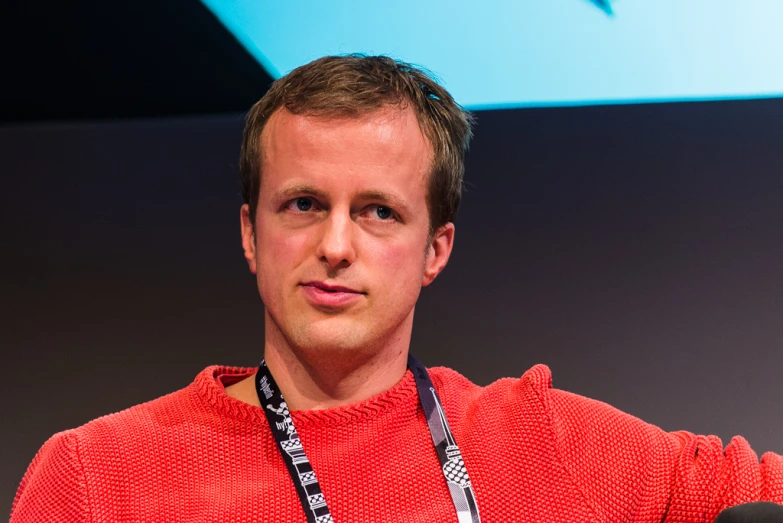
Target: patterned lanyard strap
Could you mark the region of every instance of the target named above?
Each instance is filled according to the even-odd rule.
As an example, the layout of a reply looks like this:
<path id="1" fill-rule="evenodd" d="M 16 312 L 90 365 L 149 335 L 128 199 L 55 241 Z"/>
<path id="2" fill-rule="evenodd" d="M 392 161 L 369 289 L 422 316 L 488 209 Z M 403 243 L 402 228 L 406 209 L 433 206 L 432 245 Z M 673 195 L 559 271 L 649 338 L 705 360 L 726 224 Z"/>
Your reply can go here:
<path id="1" fill-rule="evenodd" d="M 256 390 L 271 429 L 298 494 L 309 523 L 334 523 L 319 483 L 304 450 L 287 406 L 278 387 L 263 360 L 255 377 Z M 481 523 L 473 489 L 459 449 L 451 432 L 440 401 L 424 366 L 410 354 L 407 363 L 414 376 L 420 401 L 429 427 L 430 433 L 456 510 L 458 523 Z"/>

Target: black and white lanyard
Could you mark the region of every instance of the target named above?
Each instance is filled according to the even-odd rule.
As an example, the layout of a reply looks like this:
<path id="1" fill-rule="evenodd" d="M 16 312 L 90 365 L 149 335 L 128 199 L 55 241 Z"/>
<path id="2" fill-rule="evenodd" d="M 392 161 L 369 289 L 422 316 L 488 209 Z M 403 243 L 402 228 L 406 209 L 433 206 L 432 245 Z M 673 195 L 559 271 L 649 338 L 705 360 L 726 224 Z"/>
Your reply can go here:
<path id="1" fill-rule="evenodd" d="M 303 448 L 287 405 L 264 360 L 262 361 L 255 378 L 256 390 L 273 434 L 278 444 L 281 454 L 293 481 L 309 523 L 333 523 L 332 517 L 315 474 Z M 449 489 L 456 511 L 458 523 L 481 523 L 473 489 L 459 449 L 450 430 L 443 408 L 425 367 L 410 354 L 407 363 L 414 376 L 420 400 L 447 485 Z"/>

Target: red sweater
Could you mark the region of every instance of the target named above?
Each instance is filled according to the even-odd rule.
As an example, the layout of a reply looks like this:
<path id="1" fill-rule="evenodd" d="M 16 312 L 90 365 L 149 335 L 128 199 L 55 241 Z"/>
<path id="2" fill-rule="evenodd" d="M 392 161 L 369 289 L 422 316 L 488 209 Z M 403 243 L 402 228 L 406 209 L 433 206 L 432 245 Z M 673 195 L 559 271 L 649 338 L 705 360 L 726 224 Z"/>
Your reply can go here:
<path id="1" fill-rule="evenodd" d="M 452 370 L 434 367 L 430 373 L 471 476 L 483 522 L 611 522 L 712 521 L 722 507 L 755 500 L 783 501 L 783 457 L 767 452 L 760 461 L 742 437 L 735 437 L 724 450 L 718 438 L 681 432 L 667 433 L 605 404 L 552 388 L 549 368 L 539 364 L 517 379 L 502 379 L 486 387 L 478 387 Z M 223 387 L 255 372 L 253 368 L 209 366 L 185 389 L 54 435 L 39 450 L 21 481 L 12 509 L 11 523 L 52 521 L 67 522 L 165 521 L 306 522 L 304 512 L 261 409 L 228 397 Z M 419 402 L 413 378 L 409 371 L 394 388 L 356 405 L 317 411 L 295 411 L 292 416 L 336 523 L 415 523 L 456 522 L 456 516 Z"/>

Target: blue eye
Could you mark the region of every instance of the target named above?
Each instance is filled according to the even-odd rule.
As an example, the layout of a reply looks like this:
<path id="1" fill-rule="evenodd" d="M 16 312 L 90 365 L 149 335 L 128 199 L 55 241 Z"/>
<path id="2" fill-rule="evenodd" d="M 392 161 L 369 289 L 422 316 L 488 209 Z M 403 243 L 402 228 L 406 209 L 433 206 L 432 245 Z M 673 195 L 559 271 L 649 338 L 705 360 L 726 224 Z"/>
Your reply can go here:
<path id="1" fill-rule="evenodd" d="M 388 207 L 382 206 L 376 206 L 377 212 L 378 217 L 382 219 L 383 220 L 387 220 L 387 219 L 392 217 L 392 211 Z"/>
<path id="2" fill-rule="evenodd" d="M 313 203 L 311 199 L 304 197 L 300 197 L 293 201 L 298 211 L 305 212 L 309 211 L 312 207 Z"/>

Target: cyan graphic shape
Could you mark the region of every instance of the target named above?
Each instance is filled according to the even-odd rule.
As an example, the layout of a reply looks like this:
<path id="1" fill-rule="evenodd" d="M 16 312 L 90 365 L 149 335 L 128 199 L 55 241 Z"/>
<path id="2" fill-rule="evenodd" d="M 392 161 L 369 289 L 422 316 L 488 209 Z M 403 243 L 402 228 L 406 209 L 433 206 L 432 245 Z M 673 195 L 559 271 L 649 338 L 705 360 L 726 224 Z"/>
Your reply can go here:
<path id="1" fill-rule="evenodd" d="M 610 0 L 588 0 L 592 3 L 607 14 L 611 16 L 613 13 Z"/>
<path id="2" fill-rule="evenodd" d="M 434 72 L 460 103 L 472 109 L 783 96 L 783 1 L 779 0 L 692 0 L 612 1 L 613 17 L 596 8 L 597 0 L 484 1 L 462 0 L 400 0 L 388 2 L 300 0 L 296 2 L 257 0 L 202 0 L 274 78 L 322 55 L 356 52 L 387 55 L 424 66 Z"/>

